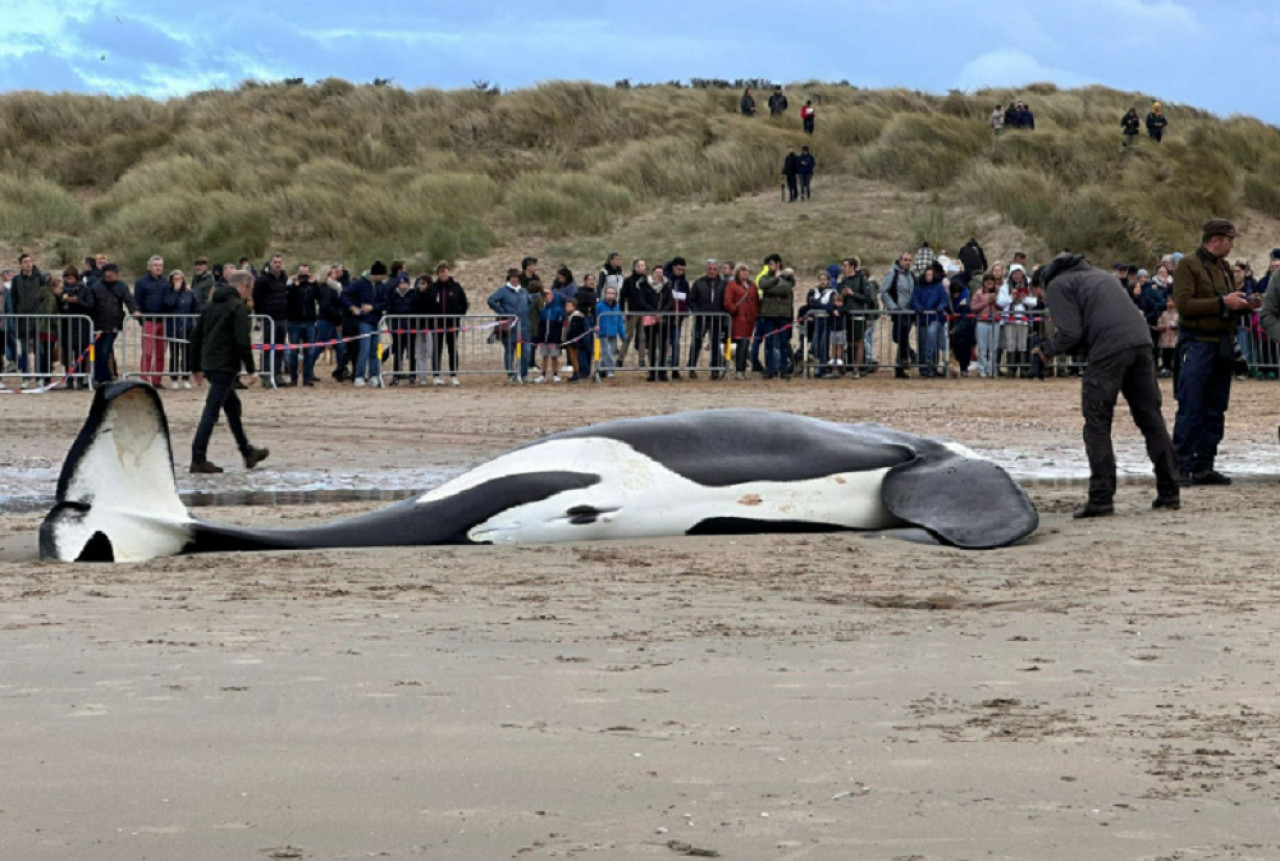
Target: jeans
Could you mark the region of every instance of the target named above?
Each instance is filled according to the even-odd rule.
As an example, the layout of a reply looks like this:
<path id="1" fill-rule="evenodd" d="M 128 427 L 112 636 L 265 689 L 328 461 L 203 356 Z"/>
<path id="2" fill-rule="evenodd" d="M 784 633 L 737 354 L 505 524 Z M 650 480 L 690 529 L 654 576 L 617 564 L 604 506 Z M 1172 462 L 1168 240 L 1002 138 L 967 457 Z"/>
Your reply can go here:
<path id="1" fill-rule="evenodd" d="M 648 346 L 646 339 L 647 330 L 642 325 L 642 317 L 629 315 L 625 319 L 625 331 L 618 354 L 618 361 L 619 365 L 625 364 L 626 357 L 633 342 L 639 358 L 638 366 L 643 368 L 646 364 L 646 353 Z"/>
<path id="2" fill-rule="evenodd" d="M 825 317 L 812 318 L 813 331 L 812 336 L 813 352 L 820 371 L 829 364 L 830 319 Z"/>
<path id="3" fill-rule="evenodd" d="M 917 333 L 920 355 L 919 359 L 923 374 L 931 376 L 936 374 L 942 334 L 942 324 L 940 320 L 931 316 L 922 320 L 918 327 Z"/>
<path id="4" fill-rule="evenodd" d="M 321 319 L 316 322 L 316 341 L 322 343 L 337 341 L 335 348 L 335 366 L 341 368 L 346 362 L 346 344 L 339 339 L 339 330 L 337 324 Z M 317 347 L 317 354 L 321 348 Z"/>
<path id="5" fill-rule="evenodd" d="M 207 460 L 208 444 L 220 412 L 225 412 L 228 425 L 235 439 L 238 448 L 243 454 L 250 450 L 250 445 L 242 425 L 242 410 L 240 401 L 234 389 L 235 375 L 221 371 L 212 371 L 206 374 L 210 384 L 205 405 L 192 446 L 192 463 L 199 463 Z"/>
<path id="6" fill-rule="evenodd" d="M 1231 360 L 1222 356 L 1218 342 L 1202 342 L 1183 335 L 1178 346 L 1179 370 L 1175 391 L 1178 407 L 1175 420 L 1173 443 L 1180 469 L 1186 477 L 1213 469 L 1218 447 L 1224 435 L 1225 413 L 1229 405 L 1233 368 Z"/>
<path id="7" fill-rule="evenodd" d="M 520 379 L 525 379 L 528 375 L 533 348 L 531 344 L 521 341 L 519 335 L 513 331 L 500 332 L 500 336 L 503 346 L 503 366 L 510 379 L 516 379 L 517 373 L 517 362 L 516 355 L 517 347 L 519 348 L 518 373 Z"/>
<path id="8" fill-rule="evenodd" d="M 801 174 L 799 177 L 800 188 L 799 189 L 799 199 L 806 200 L 810 198 L 810 188 L 812 176 L 811 174 Z"/>
<path id="9" fill-rule="evenodd" d="M 780 374 L 785 377 L 789 377 L 791 373 L 792 355 L 791 332 L 785 328 L 790 320 L 786 318 L 764 318 L 765 331 L 769 333 L 766 340 L 766 375 L 773 375 Z"/>
<path id="10" fill-rule="evenodd" d="M 1162 400 L 1150 348 L 1141 345 L 1100 360 L 1091 360 L 1085 368 L 1082 383 L 1082 412 L 1085 422 L 1083 436 L 1090 465 L 1089 502 L 1100 505 L 1112 504 L 1116 488 L 1116 465 L 1111 435 L 1114 412 L 1118 396 L 1123 394 L 1135 422 L 1145 439 L 1147 453 L 1154 467 L 1158 495 L 1163 498 L 1178 497 L 1178 469 L 1173 448 L 1161 409 Z"/>
<path id="11" fill-rule="evenodd" d="M 378 344 L 379 340 L 377 324 L 363 320 L 358 323 L 358 333 L 361 337 L 359 343 L 359 349 L 355 369 L 355 377 L 368 380 L 381 377 L 380 362 L 378 355 Z"/>
<path id="12" fill-rule="evenodd" d="M 312 381 L 315 377 L 314 371 L 318 349 L 314 346 L 308 346 L 301 349 L 293 349 L 288 352 L 288 367 L 291 380 L 296 384 L 298 380 L 298 361 L 300 352 L 304 353 L 303 358 L 303 381 Z M 315 323 L 305 322 L 289 322 L 287 326 L 289 343 L 293 345 L 305 344 L 312 345 L 316 342 L 317 329 Z"/>
<path id="13" fill-rule="evenodd" d="M 110 383 L 113 379 L 111 368 L 111 360 L 118 332 L 102 332 L 99 336 L 94 351 L 94 384 L 101 384 Z"/>
<path id="14" fill-rule="evenodd" d="M 601 354 L 599 366 L 600 373 L 613 374 L 617 366 L 617 361 L 618 339 L 615 337 L 605 336 L 601 336 L 599 341 L 601 349 Z"/>
<path id="15" fill-rule="evenodd" d="M 993 377 L 997 376 L 997 362 L 999 342 L 999 323 L 979 320 L 976 328 L 977 340 L 977 357 L 979 374 L 984 376 Z"/>

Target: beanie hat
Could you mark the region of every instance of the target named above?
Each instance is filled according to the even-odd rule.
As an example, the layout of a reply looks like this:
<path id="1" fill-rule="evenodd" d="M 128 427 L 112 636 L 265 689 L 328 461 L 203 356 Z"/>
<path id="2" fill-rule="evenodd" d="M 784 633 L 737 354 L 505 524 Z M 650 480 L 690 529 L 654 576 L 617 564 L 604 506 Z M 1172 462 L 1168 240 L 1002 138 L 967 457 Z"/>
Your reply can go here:
<path id="1" fill-rule="evenodd" d="M 370 275 L 388 275 L 388 270 L 387 265 L 383 262 L 377 259 L 372 265 L 370 269 Z"/>

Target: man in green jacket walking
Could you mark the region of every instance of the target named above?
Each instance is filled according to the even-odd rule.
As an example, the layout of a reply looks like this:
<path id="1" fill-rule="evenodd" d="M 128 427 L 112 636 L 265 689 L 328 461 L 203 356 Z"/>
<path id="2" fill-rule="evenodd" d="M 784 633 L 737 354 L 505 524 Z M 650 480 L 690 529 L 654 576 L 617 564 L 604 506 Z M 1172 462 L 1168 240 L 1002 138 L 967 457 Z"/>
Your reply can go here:
<path id="1" fill-rule="evenodd" d="M 256 379 L 251 340 L 251 322 L 248 304 L 254 285 L 253 276 L 247 272 L 235 272 L 226 284 L 217 286 L 189 336 L 194 378 L 198 383 L 202 375 L 208 377 L 210 383 L 205 406 L 192 446 L 191 473 L 221 473 L 223 469 L 208 461 L 207 452 L 209 441 L 220 412 L 224 412 L 247 469 L 251 469 L 269 455 L 268 449 L 252 447 L 241 424 L 242 408 L 233 386 L 241 369 Z"/>

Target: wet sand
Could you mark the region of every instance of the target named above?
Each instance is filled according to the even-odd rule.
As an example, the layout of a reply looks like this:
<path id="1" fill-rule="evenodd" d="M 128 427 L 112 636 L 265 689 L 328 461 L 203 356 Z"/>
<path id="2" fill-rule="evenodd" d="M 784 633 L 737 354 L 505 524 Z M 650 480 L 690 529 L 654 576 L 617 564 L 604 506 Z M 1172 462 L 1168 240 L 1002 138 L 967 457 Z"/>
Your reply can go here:
<path id="1" fill-rule="evenodd" d="M 1280 485 L 1262 477 L 1276 461 L 1274 384 L 1236 384 L 1222 469 L 1245 463 L 1257 477 L 1234 488 L 1191 489 L 1181 512 L 1151 512 L 1148 482 L 1125 483 L 1114 519 L 1079 524 L 1068 516 L 1084 492 L 1076 480 L 1029 484 L 1043 527 L 1027 545 L 980 554 L 847 534 L 681 539 L 518 548 L 458 547 L 226 555 L 159 560 L 145 565 L 82 566 L 12 561 L 29 552 L 39 513 L 0 515 L 0 763 L 0 844 L 12 858 L 665 858 L 701 852 L 748 859 L 1274 858 L 1280 855 L 1280 723 L 1274 633 L 1280 622 L 1273 521 Z M 852 383 L 623 385 L 513 388 L 470 380 L 459 390 L 249 392 L 250 435 L 273 450 L 263 476 L 232 470 L 200 489 L 218 492 L 271 484 L 273 474 L 457 469 L 541 434 L 604 418 L 709 406 L 760 406 L 941 434 L 1072 474 L 1080 466 L 1077 382 L 871 380 Z M 6 398 L 0 418 L 0 470 L 55 472 L 88 404 L 80 394 Z M 362 503 L 200 509 L 203 517 L 267 525 L 328 519 L 381 504 Z M 165 393 L 180 463 L 199 412 L 199 393 Z M 1138 440 L 1121 409 L 1117 438 L 1132 471 L 1141 472 Z M 231 467 L 231 439 L 220 428 L 210 457 Z"/>

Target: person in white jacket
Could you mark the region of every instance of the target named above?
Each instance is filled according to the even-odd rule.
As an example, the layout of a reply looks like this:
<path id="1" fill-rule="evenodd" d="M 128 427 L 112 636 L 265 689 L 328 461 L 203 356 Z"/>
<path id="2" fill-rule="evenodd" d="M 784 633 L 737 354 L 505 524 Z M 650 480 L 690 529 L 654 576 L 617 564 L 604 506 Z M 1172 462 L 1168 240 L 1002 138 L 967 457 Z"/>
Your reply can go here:
<path id="1" fill-rule="evenodd" d="M 1002 283 L 997 298 L 997 305 L 1005 319 L 1001 329 L 1001 347 L 1006 353 L 1006 361 L 1010 370 L 1010 376 L 1029 374 L 1029 324 L 1028 315 L 1040 311 L 1039 302 L 1031 293 L 1026 271 L 1022 265 L 1015 264 L 1010 267 L 1008 278 Z"/>

